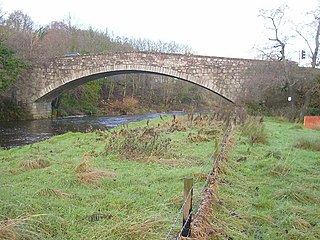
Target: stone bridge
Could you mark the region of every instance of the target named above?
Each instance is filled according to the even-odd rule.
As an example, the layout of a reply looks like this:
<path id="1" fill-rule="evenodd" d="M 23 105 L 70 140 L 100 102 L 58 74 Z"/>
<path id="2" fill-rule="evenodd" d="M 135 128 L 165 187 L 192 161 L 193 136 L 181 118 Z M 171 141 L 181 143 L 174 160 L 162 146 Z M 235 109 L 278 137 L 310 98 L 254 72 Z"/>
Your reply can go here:
<path id="1" fill-rule="evenodd" d="M 13 97 L 17 103 L 28 108 L 35 119 L 40 118 L 47 118 L 51 116 L 51 104 L 52 100 L 64 92 L 75 87 L 93 80 L 113 75 L 133 73 L 149 73 L 163 75 L 190 82 L 198 85 L 218 94 L 232 102 L 237 102 L 245 92 L 245 83 L 256 79 L 278 69 L 279 63 L 264 61 L 230 58 L 190 55 L 157 53 L 135 52 L 129 53 L 112 53 L 104 55 L 84 55 L 69 57 L 61 57 L 50 59 L 45 59 L 40 63 L 36 64 L 28 69 L 21 79 L 17 81 L 13 90 Z"/>

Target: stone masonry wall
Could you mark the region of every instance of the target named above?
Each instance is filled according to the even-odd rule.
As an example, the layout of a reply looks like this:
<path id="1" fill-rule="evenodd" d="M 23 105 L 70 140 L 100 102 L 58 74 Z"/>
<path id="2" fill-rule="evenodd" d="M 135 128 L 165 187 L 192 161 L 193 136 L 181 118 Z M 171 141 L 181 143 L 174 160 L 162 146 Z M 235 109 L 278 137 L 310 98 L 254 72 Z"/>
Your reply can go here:
<path id="1" fill-rule="evenodd" d="M 45 60 L 28 71 L 24 78 L 17 82 L 14 94 L 17 101 L 32 108 L 33 115 L 39 118 L 42 114 L 43 110 L 45 118 L 51 109 L 48 104 L 53 99 L 59 95 L 65 90 L 84 83 L 91 80 L 118 73 L 124 73 L 133 71 L 154 73 L 167 75 L 194 83 L 217 93 L 235 103 L 245 92 L 245 83 L 267 75 L 269 71 L 278 72 L 276 75 L 281 77 L 281 70 L 278 63 L 263 61 L 191 55 L 136 52 L 130 53 L 113 53 L 105 55 L 86 55 L 71 57 L 64 57 Z"/>

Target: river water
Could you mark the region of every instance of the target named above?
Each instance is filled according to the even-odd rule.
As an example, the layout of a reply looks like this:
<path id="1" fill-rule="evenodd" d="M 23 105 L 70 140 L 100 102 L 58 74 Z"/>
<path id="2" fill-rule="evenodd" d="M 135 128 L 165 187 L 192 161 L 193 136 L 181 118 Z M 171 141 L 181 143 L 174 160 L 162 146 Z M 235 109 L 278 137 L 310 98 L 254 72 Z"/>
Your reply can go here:
<path id="1" fill-rule="evenodd" d="M 107 116 L 74 116 L 54 119 L 50 119 L 26 121 L 18 121 L 0 122 L 0 148 L 8 149 L 29 144 L 50 138 L 50 137 L 68 132 L 86 132 L 89 128 L 90 130 L 101 129 L 110 129 L 120 125 L 159 117 L 161 115 L 180 115 L 184 112 L 171 112 L 163 114 L 157 113 L 152 113 L 140 115 Z"/>

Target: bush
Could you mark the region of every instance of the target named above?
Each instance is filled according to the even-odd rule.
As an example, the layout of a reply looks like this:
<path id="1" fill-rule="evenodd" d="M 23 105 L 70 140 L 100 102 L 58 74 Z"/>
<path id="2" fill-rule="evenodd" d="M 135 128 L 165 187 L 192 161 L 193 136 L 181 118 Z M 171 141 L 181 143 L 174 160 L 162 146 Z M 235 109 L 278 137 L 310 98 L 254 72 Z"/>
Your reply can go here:
<path id="1" fill-rule="evenodd" d="M 137 159 L 146 157 L 157 156 L 165 156 L 168 152 L 171 147 L 171 139 L 165 136 L 158 131 L 153 128 L 147 128 L 127 129 L 122 129 L 119 131 L 114 131 L 108 134 L 106 141 L 105 151 L 106 153 L 111 152 L 119 153 L 123 156 L 128 159 Z"/>
<path id="2" fill-rule="evenodd" d="M 11 99 L 5 98 L 0 96 L 0 121 L 4 121 L 17 120 L 31 119 L 31 117 L 30 112 L 26 109 L 20 106 L 19 106 L 10 100 Z"/>
<path id="3" fill-rule="evenodd" d="M 117 100 L 109 101 L 108 105 L 112 113 L 113 112 L 124 114 L 133 113 L 134 111 L 137 107 L 139 102 L 136 98 L 132 97 L 126 97 L 121 100 Z"/>

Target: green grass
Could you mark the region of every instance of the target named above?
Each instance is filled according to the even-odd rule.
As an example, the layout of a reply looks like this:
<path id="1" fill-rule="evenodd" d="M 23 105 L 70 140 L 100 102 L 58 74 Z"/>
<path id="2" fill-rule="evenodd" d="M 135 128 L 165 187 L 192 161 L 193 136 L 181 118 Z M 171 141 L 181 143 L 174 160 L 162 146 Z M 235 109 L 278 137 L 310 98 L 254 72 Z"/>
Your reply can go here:
<path id="1" fill-rule="evenodd" d="M 169 230 L 181 206 L 183 193 L 183 177 L 188 176 L 200 176 L 203 172 L 208 172 L 212 165 L 212 161 L 208 161 L 213 151 L 215 138 L 219 138 L 222 126 L 212 125 L 210 120 L 195 122 L 191 125 L 187 120 L 178 119 L 178 123 L 172 125 L 172 117 L 164 120 L 159 119 L 151 122 L 132 123 L 127 127 L 123 127 L 113 130 L 114 133 L 98 132 L 84 134 L 80 133 L 69 133 L 54 137 L 48 140 L 16 149 L 6 150 L 0 150 L 0 239 L 163 239 Z M 158 142 L 152 145 L 158 149 L 153 151 L 149 143 L 150 137 L 142 134 L 154 128 L 157 133 L 157 141 L 166 141 L 170 138 L 170 143 L 163 144 Z M 126 131 L 135 131 L 138 141 L 134 140 L 133 136 L 126 140 L 127 135 L 121 136 Z M 190 141 L 190 136 L 201 136 L 208 141 Z M 200 188 L 205 178 L 198 182 L 195 188 Z M 116 148 L 109 147 L 112 140 Z M 146 137 L 148 144 L 141 140 Z"/>
<path id="2" fill-rule="evenodd" d="M 267 139 L 261 143 L 253 143 L 247 135 L 239 132 L 236 137 L 236 145 L 231 154 L 228 165 L 224 167 L 225 171 L 219 186 L 218 200 L 214 207 L 213 222 L 221 234 L 215 238 L 219 239 L 261 239 L 265 240 L 284 239 L 320 239 L 320 155 L 318 151 L 312 150 L 308 147 L 303 149 L 295 147 L 303 139 L 313 142 L 320 142 L 319 132 L 302 128 L 288 122 L 278 122 L 268 118 L 264 123 Z"/>

